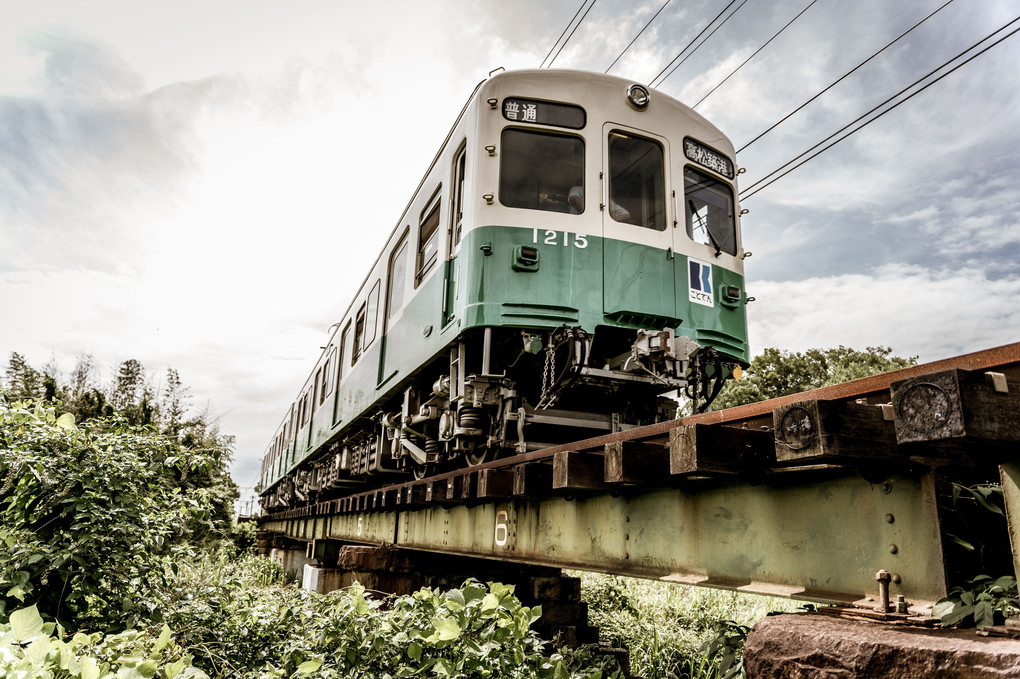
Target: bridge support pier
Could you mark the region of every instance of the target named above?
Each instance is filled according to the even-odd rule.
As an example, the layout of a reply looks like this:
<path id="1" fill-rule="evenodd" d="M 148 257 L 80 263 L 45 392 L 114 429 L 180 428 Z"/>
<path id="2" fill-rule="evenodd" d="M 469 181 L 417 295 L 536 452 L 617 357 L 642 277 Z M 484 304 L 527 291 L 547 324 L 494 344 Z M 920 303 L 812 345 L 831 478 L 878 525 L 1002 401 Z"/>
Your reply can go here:
<path id="1" fill-rule="evenodd" d="M 768 617 L 756 624 L 749 635 L 744 650 L 744 665 L 748 679 L 764 679 L 794 677 L 798 679 L 827 679 L 837 676 L 844 679 L 886 679 L 890 677 L 905 679 L 938 677 L 942 679 L 992 679 L 1020 674 L 1020 639 L 978 636 L 974 629 L 924 628 L 843 618 L 817 613 L 796 613 Z"/>
<path id="2" fill-rule="evenodd" d="M 442 554 L 388 547 L 342 545 L 335 562 L 335 574 L 326 574 L 329 590 L 349 586 L 356 581 L 368 589 L 401 595 L 412 593 L 423 587 L 446 589 L 459 588 L 469 577 L 484 582 L 496 581 L 514 585 L 516 596 L 527 606 L 542 605 L 543 615 L 534 627 L 542 637 L 561 645 L 575 646 L 598 642 L 598 628 L 588 625 L 587 606 L 580 598 L 580 578 L 566 576 L 557 568 L 503 562 L 487 559 Z M 324 568 L 327 573 L 334 569 Z"/>

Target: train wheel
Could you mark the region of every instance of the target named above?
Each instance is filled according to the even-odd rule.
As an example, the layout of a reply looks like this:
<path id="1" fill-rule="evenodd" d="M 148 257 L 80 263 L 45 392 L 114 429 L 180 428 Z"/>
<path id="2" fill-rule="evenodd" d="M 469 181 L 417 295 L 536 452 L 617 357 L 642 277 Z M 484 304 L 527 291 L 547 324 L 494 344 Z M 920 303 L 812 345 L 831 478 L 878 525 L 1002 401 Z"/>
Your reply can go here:
<path id="1" fill-rule="evenodd" d="M 469 467 L 477 466 L 487 461 L 493 457 L 491 448 L 486 447 L 484 448 L 479 448 L 469 451 L 465 451 L 464 456 L 466 462 Z"/>
<path id="2" fill-rule="evenodd" d="M 411 469 L 412 474 L 416 480 L 420 480 L 436 473 L 436 464 L 432 463 L 420 464 L 412 462 Z"/>

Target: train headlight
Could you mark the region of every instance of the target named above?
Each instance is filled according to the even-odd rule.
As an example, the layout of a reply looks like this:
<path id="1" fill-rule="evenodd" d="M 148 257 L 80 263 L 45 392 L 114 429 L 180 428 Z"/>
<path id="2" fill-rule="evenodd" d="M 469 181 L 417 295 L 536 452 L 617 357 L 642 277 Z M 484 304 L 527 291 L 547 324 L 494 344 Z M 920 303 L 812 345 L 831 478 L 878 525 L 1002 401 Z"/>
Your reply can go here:
<path id="1" fill-rule="evenodd" d="M 650 94 L 646 88 L 638 84 L 634 84 L 629 87 L 627 91 L 627 100 L 630 105 L 637 110 L 641 111 L 647 109 L 650 99 Z"/>

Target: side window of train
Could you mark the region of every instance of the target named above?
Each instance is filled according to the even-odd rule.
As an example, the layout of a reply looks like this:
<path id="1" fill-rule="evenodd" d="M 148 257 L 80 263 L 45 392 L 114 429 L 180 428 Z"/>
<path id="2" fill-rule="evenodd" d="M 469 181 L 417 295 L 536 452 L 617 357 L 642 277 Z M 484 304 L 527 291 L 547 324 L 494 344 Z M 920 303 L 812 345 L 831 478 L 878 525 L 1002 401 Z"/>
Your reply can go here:
<path id="1" fill-rule="evenodd" d="M 569 135 L 512 128 L 505 128 L 501 135 L 499 198 L 501 204 L 508 207 L 578 214 L 584 210 L 584 142 L 581 138 Z"/>
<path id="2" fill-rule="evenodd" d="M 706 244 L 715 248 L 716 253 L 725 252 L 732 255 L 736 255 L 736 231 L 733 210 L 733 195 L 729 185 L 689 168 L 684 171 L 686 226 L 687 234 L 696 242 Z"/>
<path id="3" fill-rule="evenodd" d="M 367 349 L 376 336 L 378 321 L 378 314 L 380 283 L 377 279 L 367 299 L 362 305 L 356 315 L 354 330 L 354 344 L 352 352 L 352 366 L 356 363 L 361 354 Z"/>
<path id="4" fill-rule="evenodd" d="M 416 273 L 415 280 L 416 289 L 436 263 L 438 251 L 438 229 L 440 218 L 441 186 L 435 192 L 420 215 Z"/>
<path id="5" fill-rule="evenodd" d="M 332 392 L 334 382 L 332 378 L 332 372 L 335 368 L 336 364 L 336 357 L 337 351 L 334 345 L 330 351 L 324 364 L 322 371 L 323 375 L 319 400 L 320 406 L 325 400 Z"/>
<path id="6" fill-rule="evenodd" d="M 312 390 L 311 391 L 311 404 L 313 407 L 318 405 L 319 402 L 318 397 L 320 391 L 320 387 L 322 383 L 323 371 L 324 373 L 323 367 L 320 367 L 316 372 Z"/>
<path id="7" fill-rule="evenodd" d="M 454 162 L 454 174 L 451 218 L 452 216 L 452 234 L 450 248 L 452 253 L 455 246 L 460 242 L 463 231 L 464 190 L 466 170 L 466 147 L 462 145 Z"/>
<path id="8" fill-rule="evenodd" d="M 407 277 L 408 236 L 406 232 L 390 257 L 388 273 L 387 319 L 392 319 L 403 307 Z"/>
<path id="9" fill-rule="evenodd" d="M 615 221 L 661 231 L 666 229 L 664 158 L 663 148 L 658 142 L 618 131 L 609 133 L 609 214 Z"/>
<path id="10" fill-rule="evenodd" d="M 349 320 L 342 332 L 339 347 L 339 352 L 337 364 L 337 370 L 336 383 L 338 389 L 342 380 L 344 372 L 343 367 L 344 356 L 347 351 L 348 341 L 351 329 L 351 323 Z"/>

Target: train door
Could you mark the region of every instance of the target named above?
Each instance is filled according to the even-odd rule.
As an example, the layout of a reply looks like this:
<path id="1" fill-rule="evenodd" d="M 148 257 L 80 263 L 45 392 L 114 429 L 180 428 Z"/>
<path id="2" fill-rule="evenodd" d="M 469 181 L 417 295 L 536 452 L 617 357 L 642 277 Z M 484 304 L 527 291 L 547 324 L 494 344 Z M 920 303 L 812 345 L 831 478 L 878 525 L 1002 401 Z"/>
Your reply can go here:
<path id="1" fill-rule="evenodd" d="M 600 207 L 603 217 L 604 312 L 610 319 L 643 327 L 676 326 L 676 288 L 674 278 L 674 208 L 669 171 L 669 145 L 663 138 L 609 123 L 603 128 L 603 161 L 600 176 Z"/>
<path id="2" fill-rule="evenodd" d="M 447 241 L 448 245 L 444 275 L 445 279 L 443 293 L 442 325 L 444 327 L 454 320 L 457 294 L 457 284 L 459 268 L 457 256 L 463 231 L 464 195 L 466 171 L 466 145 L 461 145 L 454 159 L 452 189 L 450 193 L 451 206 L 449 220 Z"/>

